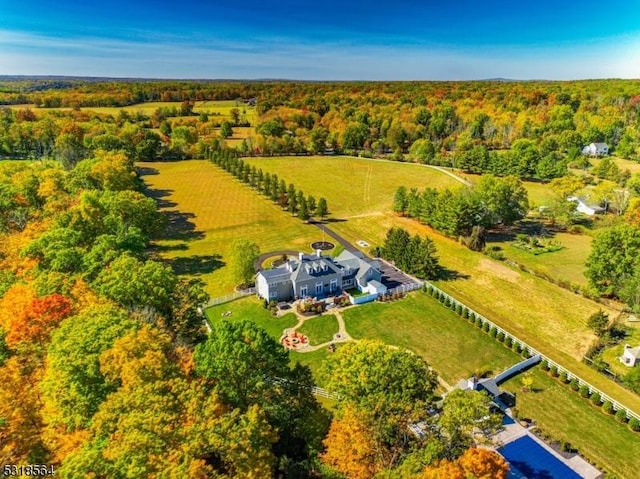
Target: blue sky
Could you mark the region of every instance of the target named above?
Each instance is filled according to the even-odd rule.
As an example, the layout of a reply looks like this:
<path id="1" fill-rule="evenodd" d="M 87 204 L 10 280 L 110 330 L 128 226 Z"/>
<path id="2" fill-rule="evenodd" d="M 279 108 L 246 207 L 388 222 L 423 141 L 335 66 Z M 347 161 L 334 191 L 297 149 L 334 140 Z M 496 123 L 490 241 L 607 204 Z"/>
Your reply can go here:
<path id="1" fill-rule="evenodd" d="M 169 2 L 162 0 L 113 0 L 105 3 L 83 0 L 0 0 L 0 74 L 32 74 L 175 78 L 274 78 L 334 80 L 458 80 L 502 77 L 515 79 L 640 78 L 640 0 L 579 1 L 547 0 L 525 2 L 499 0 L 471 1 L 396 0 L 392 1 L 305 0 L 241 0 L 185 0 Z"/>

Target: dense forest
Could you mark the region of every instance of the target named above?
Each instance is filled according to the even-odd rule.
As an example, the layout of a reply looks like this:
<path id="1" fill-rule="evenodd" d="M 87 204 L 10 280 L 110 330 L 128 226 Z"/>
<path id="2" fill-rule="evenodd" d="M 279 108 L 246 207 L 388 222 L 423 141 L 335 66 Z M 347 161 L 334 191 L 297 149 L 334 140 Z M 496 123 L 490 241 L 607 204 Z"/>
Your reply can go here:
<path id="1" fill-rule="evenodd" d="M 618 157 L 636 160 L 640 150 L 640 82 L 617 80 L 565 82 L 394 82 L 387 83 L 203 82 L 63 82 L 50 89 L 38 82 L 25 80 L 5 83 L 0 94 L 0 105 L 23 104 L 31 108 L 3 111 L 0 144 L 0 155 L 15 157 L 43 157 L 53 152 L 72 160 L 94 148 L 118 149 L 123 140 L 134 138 L 132 145 L 138 160 L 169 154 L 185 157 L 201 155 L 221 122 L 192 112 L 193 102 L 209 100 L 254 100 L 259 117 L 254 133 L 244 140 L 240 149 L 245 154 L 322 153 L 328 151 L 367 156 L 385 155 L 400 160 L 407 159 L 462 168 L 468 171 L 549 179 L 565 175 L 568 165 L 585 165 L 580 150 L 590 142 L 605 142 Z M 106 114 L 79 109 L 86 107 L 119 107 L 148 101 L 183 102 L 183 107 L 173 114 L 160 108 L 152 115 L 128 113 Z M 67 107 L 71 111 L 51 113 L 43 108 Z M 240 125 L 242 119 L 237 117 L 231 126 Z"/>

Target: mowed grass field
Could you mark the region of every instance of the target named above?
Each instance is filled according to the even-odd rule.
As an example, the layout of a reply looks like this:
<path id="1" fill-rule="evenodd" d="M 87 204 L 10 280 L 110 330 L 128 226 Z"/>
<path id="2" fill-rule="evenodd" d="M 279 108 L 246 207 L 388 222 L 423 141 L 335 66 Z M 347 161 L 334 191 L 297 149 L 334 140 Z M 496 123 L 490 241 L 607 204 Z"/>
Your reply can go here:
<path id="1" fill-rule="evenodd" d="M 205 160 L 190 160 L 178 162 L 152 162 L 138 164 L 149 194 L 159 200 L 160 209 L 168 216 L 170 223 L 165 235 L 155 243 L 162 256 L 171 262 L 177 272 L 198 277 L 206 283 L 206 290 L 213 296 L 225 295 L 232 292 L 235 286 L 227 263 L 230 244 L 236 239 L 248 239 L 259 245 L 261 252 L 285 249 L 309 251 L 311 242 L 321 239 L 320 231 L 312 225 L 304 224 L 218 167 Z"/>
<path id="2" fill-rule="evenodd" d="M 600 309 L 609 313 L 611 317 L 617 317 L 617 312 L 545 281 L 469 250 L 455 241 L 444 237 L 428 227 L 413 220 L 392 215 L 382 215 L 378 217 L 357 218 L 331 226 L 351 242 L 362 238 L 372 245 L 382 245 L 387 228 L 402 226 L 412 234 L 418 234 L 432 238 L 436 245 L 441 265 L 445 268 L 448 279 L 436 282 L 438 286 L 529 344 L 565 366 L 595 386 L 605 391 L 636 412 L 640 412 L 640 397 L 609 380 L 580 361 L 595 337 L 585 324 L 589 316 Z"/>
<path id="3" fill-rule="evenodd" d="M 515 247 L 511 242 L 504 243 L 500 242 L 492 243 L 502 247 L 507 258 L 524 265 L 535 271 L 541 272 L 550 277 L 560 279 L 584 286 L 588 283 L 585 273 L 585 263 L 590 253 L 593 238 L 588 235 L 577 235 L 559 232 L 554 234 L 553 238 L 561 243 L 565 248 L 555 252 L 536 255 Z"/>
<path id="4" fill-rule="evenodd" d="M 406 348 L 423 357 L 438 373 L 441 378 L 451 385 L 476 373 L 487 373 L 496 374 L 519 361 L 520 357 L 442 305 L 425 293 L 416 292 L 399 301 L 388 303 L 376 302 L 345 310 L 343 314 L 347 331 L 355 339 L 379 339 L 388 344 Z"/>
<path id="5" fill-rule="evenodd" d="M 417 188 L 421 190 L 427 187 L 439 188 L 461 186 L 455 179 L 438 170 L 413 163 L 405 163 L 340 156 L 301 156 L 297 157 L 251 158 L 244 159 L 250 164 L 262 169 L 266 172 L 277 174 L 280 179 L 285 179 L 287 183 L 293 183 L 307 195 L 312 194 L 315 198 L 326 197 L 331 214 L 334 219 L 346 219 L 361 215 L 374 215 L 392 211 L 394 194 L 398 186 L 404 185 L 408 188 Z"/>

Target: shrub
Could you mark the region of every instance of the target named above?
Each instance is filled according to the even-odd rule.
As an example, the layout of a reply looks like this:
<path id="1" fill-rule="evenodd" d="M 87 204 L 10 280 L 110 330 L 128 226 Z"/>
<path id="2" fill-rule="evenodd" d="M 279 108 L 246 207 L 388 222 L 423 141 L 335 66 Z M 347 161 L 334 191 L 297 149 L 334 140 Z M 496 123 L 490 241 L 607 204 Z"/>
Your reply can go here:
<path id="1" fill-rule="evenodd" d="M 476 315 L 472 312 L 470 313 L 468 318 L 470 322 L 475 323 L 476 317 Z"/>
<path id="2" fill-rule="evenodd" d="M 504 342 L 505 338 L 505 336 L 504 332 L 499 332 L 496 337 L 499 342 Z"/>
<path id="3" fill-rule="evenodd" d="M 455 309 L 456 313 L 460 316 L 462 316 L 462 306 L 459 304 L 458 304 Z"/>
<path id="4" fill-rule="evenodd" d="M 496 338 L 497 334 L 497 330 L 496 327 L 492 327 L 489 332 L 490 337 L 495 338 Z"/>
<path id="5" fill-rule="evenodd" d="M 512 339 L 511 337 L 507 337 L 504 342 L 505 346 L 509 348 L 511 348 L 512 344 Z"/>
<path id="6" fill-rule="evenodd" d="M 629 420 L 629 425 L 630 429 L 636 432 L 640 432 L 640 421 L 634 417 Z"/>
<path id="7" fill-rule="evenodd" d="M 463 308 L 463 313 L 462 315 L 464 319 L 468 319 L 469 318 L 469 314 L 470 314 L 468 309 L 467 308 Z"/>
<path id="8" fill-rule="evenodd" d="M 452 303 L 451 302 L 450 298 L 448 297 L 446 297 L 445 302 L 446 303 L 444 303 L 446 307 L 450 307 Z"/>
<path id="9" fill-rule="evenodd" d="M 521 344 L 517 342 L 514 342 L 512 345 L 512 350 L 518 354 L 522 352 L 523 348 Z"/>
<path id="10" fill-rule="evenodd" d="M 591 394 L 590 399 L 593 404 L 597 406 L 601 406 L 602 402 L 601 395 L 596 391 Z"/>
<path id="11" fill-rule="evenodd" d="M 556 366 L 552 366 L 550 369 L 551 375 L 554 377 L 558 377 L 559 374 L 558 369 Z"/>
<path id="12" fill-rule="evenodd" d="M 544 371 L 549 371 L 550 367 L 549 368 L 549 364 L 547 360 L 542 360 L 540 364 L 541 369 Z"/>
<path id="13" fill-rule="evenodd" d="M 620 409 L 616 412 L 615 417 L 618 422 L 625 423 L 629 420 L 627 418 L 627 414 L 626 410 L 622 409 Z"/>
<path id="14" fill-rule="evenodd" d="M 570 386 L 572 390 L 577 391 L 581 388 L 580 387 L 578 380 L 575 378 L 573 378 L 570 383 Z"/>
<path id="15" fill-rule="evenodd" d="M 476 317 L 475 324 L 478 328 L 482 328 L 483 324 L 483 322 L 481 318 L 480 317 Z"/>
<path id="16" fill-rule="evenodd" d="M 602 410 L 606 413 L 609 414 L 613 414 L 614 412 L 613 404 L 609 401 L 605 401 L 602 406 Z"/>
<path id="17" fill-rule="evenodd" d="M 483 324 L 483 328 L 482 328 L 484 332 L 488 332 L 490 330 L 490 326 L 488 322 L 486 322 Z"/>
<path id="18" fill-rule="evenodd" d="M 569 382 L 567 373 L 563 371 L 559 376 L 559 381 L 564 384 L 565 384 Z"/>
<path id="19" fill-rule="evenodd" d="M 579 392 L 580 396 L 584 398 L 588 398 L 590 395 L 589 387 L 586 385 L 582 385 L 579 390 Z"/>

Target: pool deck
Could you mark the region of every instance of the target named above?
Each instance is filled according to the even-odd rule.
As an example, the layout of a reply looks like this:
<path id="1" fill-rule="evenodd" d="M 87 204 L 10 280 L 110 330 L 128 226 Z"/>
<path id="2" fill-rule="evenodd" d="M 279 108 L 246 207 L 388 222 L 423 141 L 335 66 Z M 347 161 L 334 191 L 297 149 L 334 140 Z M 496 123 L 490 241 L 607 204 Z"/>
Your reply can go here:
<path id="1" fill-rule="evenodd" d="M 497 449 L 523 437 L 528 436 L 561 462 L 585 479 L 600 479 L 605 475 L 577 454 L 568 459 L 562 456 L 528 429 L 524 427 L 514 420 L 514 422 L 504 425 L 504 429 L 493 436 L 494 446 Z"/>

